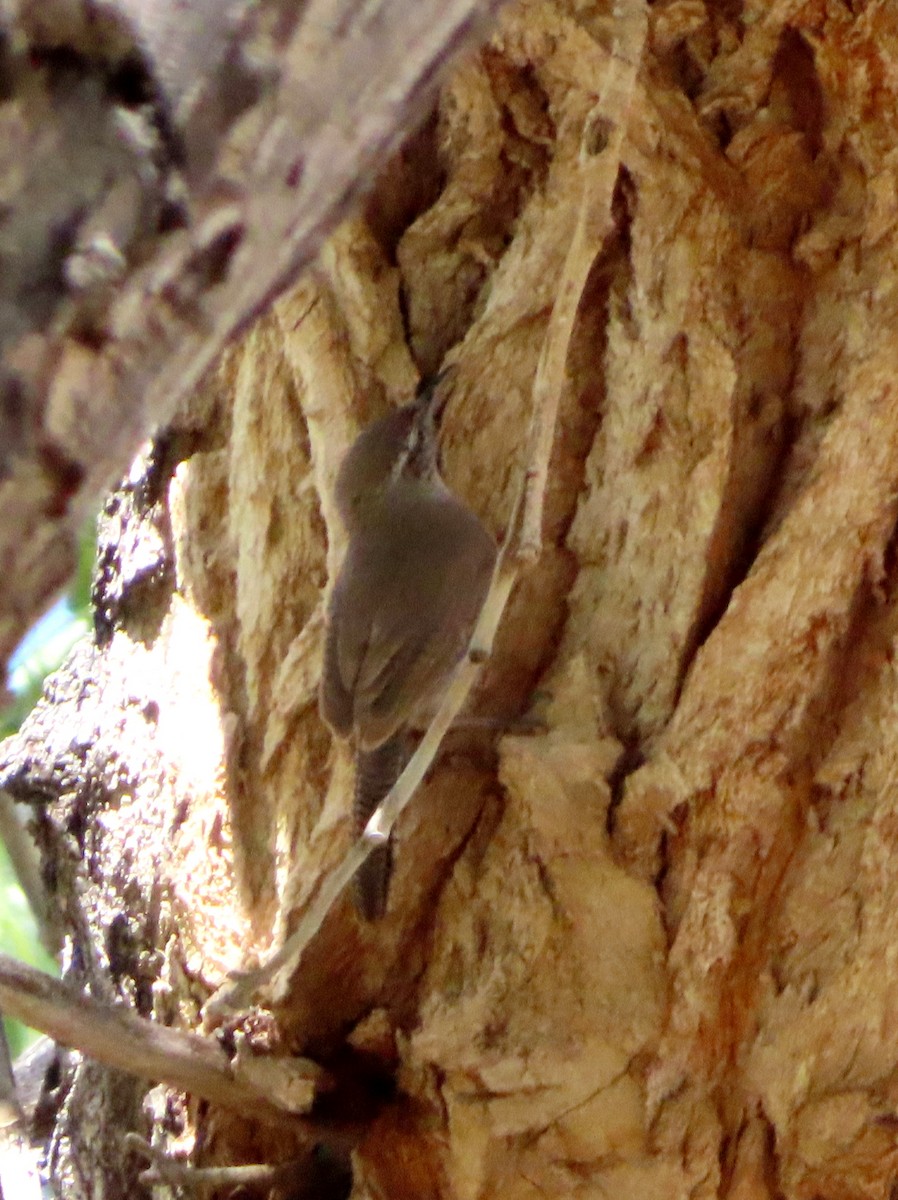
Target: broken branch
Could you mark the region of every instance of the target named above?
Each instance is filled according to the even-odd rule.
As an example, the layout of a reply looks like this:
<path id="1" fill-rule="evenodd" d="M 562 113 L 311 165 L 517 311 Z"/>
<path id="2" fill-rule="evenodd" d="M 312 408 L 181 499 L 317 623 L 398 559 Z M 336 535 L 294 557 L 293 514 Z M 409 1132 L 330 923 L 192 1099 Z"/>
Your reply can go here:
<path id="1" fill-rule="evenodd" d="M 96 1060 L 145 1079 L 157 1081 L 231 1109 L 250 1111 L 264 1121 L 298 1120 L 295 1113 L 275 1103 L 268 1094 L 243 1078 L 236 1078 L 226 1052 L 211 1039 L 159 1025 L 122 1006 L 111 1006 L 77 993 L 54 977 L 0 954 L 0 1008 L 5 1013 Z"/>

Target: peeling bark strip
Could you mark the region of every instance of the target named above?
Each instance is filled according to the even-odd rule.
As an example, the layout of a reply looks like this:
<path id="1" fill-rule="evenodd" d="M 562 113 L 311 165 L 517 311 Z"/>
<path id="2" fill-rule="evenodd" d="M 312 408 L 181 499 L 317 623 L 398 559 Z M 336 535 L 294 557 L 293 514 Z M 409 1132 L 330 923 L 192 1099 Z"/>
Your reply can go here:
<path id="1" fill-rule="evenodd" d="M 24 0 L 1 20 L 0 172 L 4 185 L 0 238 L 0 520 L 0 664 L 73 569 L 78 527 L 151 431 L 165 423 L 233 335 L 297 274 L 355 198 L 370 185 L 370 171 L 424 113 L 449 59 L 480 32 L 499 0 L 388 0 L 284 5 L 281 0 L 209 0 L 187 6 L 177 0 L 96 5 L 85 0 Z"/>

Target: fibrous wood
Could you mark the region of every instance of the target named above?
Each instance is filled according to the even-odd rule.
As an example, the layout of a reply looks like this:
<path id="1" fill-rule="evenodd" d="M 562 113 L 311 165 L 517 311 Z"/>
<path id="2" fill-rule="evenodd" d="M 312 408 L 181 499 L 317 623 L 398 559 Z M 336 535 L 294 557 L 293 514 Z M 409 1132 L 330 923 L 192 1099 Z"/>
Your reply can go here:
<path id="1" fill-rule="evenodd" d="M 647 48 L 634 93 L 614 203 L 616 233 L 593 266 L 575 324 L 549 477 L 542 557 L 514 594 L 476 705 L 480 714 L 538 717 L 534 732 L 457 733 L 402 821 L 388 919 L 368 929 L 345 902 L 332 912 L 274 1010 L 281 1049 L 392 1076 L 397 1092 L 372 1104 L 354 1158 L 356 1195 L 480 1198 L 573 1197 L 881 1200 L 895 1182 L 895 709 L 895 530 L 898 484 L 896 160 L 898 15 L 893 4 L 672 1 L 651 6 Z M 614 27 L 608 7 L 571 0 L 518 0 L 489 44 L 446 83 L 436 116 L 377 185 L 369 207 L 328 241 L 313 269 L 232 350 L 178 420 L 198 438 L 157 501 L 168 522 L 166 593 L 150 633 L 112 605 L 105 659 L 119 695 L 155 695 L 152 743 L 164 804 L 189 791 L 156 869 L 166 908 L 166 979 L 182 969 L 192 982 L 168 1012 L 189 1026 L 205 993 L 284 937 L 350 836 L 350 764 L 316 714 L 322 594 L 343 550 L 330 492 L 341 454 L 362 423 L 411 392 L 419 370 L 456 365 L 444 445 L 447 479 L 502 536 L 523 462 L 533 378 L 576 218 L 582 134 L 609 65 Z M 242 1141 L 219 1115 L 203 1148 L 209 1160 L 278 1154 L 262 1132 Z M 7 750 L 6 780 L 37 787 L 20 742 Z"/>

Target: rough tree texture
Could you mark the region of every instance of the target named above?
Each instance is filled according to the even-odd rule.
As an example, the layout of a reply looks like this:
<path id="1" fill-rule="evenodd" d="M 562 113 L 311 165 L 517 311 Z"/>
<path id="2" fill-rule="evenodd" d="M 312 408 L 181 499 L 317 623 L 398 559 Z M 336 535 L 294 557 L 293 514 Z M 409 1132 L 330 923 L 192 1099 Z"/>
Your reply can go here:
<path id="1" fill-rule="evenodd" d="M 0 571 L 0 673 L 20 637 L 73 571 L 79 527 L 148 435 L 167 422 L 223 348 L 310 260 L 403 133 L 423 117 L 452 54 L 484 29 L 498 0 L 48 0 L 0 0 Z"/>
<path id="2" fill-rule="evenodd" d="M 593 273 L 572 349 L 553 466 L 545 553 L 514 599 L 477 705 L 491 715 L 537 714 L 544 726 L 532 735 L 457 734 L 403 823 L 389 918 L 363 929 L 346 901 L 333 912 L 278 1008 L 275 1043 L 360 1076 L 395 1075 L 397 1090 L 353 1101 L 368 1122 L 354 1157 L 356 1195 L 466 1199 L 572 1197 L 887 1200 L 898 1177 L 898 807 L 898 699 L 895 529 L 898 482 L 898 13 L 893 2 L 658 0 L 634 104 L 616 204 L 617 235 Z M 330 492 L 338 459 L 359 427 L 449 357 L 458 367 L 444 445 L 448 479 L 501 536 L 521 458 L 534 367 L 573 222 L 580 132 L 608 62 L 609 13 L 581 0 L 526 0 L 506 12 L 499 35 L 443 89 L 437 116 L 381 181 L 366 214 L 340 229 L 302 284 L 278 301 L 183 412 L 155 463 L 137 468 L 108 513 L 100 594 L 102 637 L 63 670 L 27 731 L 6 749 L 5 786 L 51 800 L 40 826 L 65 889 L 80 875 L 83 911 L 70 899 L 80 972 L 164 1019 L 194 1027 L 206 991 L 284 932 L 349 835 L 350 766 L 316 716 L 323 590 L 343 550 Z M 154 1127 L 212 1162 L 290 1156 L 289 1138 L 171 1101 Z M 121 1125 L 94 1113 L 91 1141 L 79 1132 L 78 1104 L 116 1102 L 94 1073 L 75 1082 L 60 1118 L 59 1172 L 111 1177 Z M 141 1088 L 118 1081 L 136 1115 Z"/>

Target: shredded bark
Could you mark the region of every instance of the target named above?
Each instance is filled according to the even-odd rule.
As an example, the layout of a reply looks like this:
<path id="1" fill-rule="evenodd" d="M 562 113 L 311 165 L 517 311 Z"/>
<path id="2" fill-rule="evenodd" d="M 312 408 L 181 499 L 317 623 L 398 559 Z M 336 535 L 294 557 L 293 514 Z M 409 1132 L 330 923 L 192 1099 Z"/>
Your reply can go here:
<path id="1" fill-rule="evenodd" d="M 654 2 L 609 199 L 610 233 L 583 258 L 544 481 L 540 556 L 513 591 L 470 710 L 528 730 L 453 730 L 397 826 L 396 872 L 386 919 L 368 928 L 338 899 L 269 1007 L 224 1026 L 223 1038 L 272 1029 L 280 1047 L 322 1063 L 339 1084 L 318 1117 L 365 1131 L 352 1156 L 356 1194 L 501 1200 L 534 1196 L 882 1200 L 896 1178 L 894 1034 L 895 956 L 896 554 L 898 487 L 896 151 L 898 144 L 898 13 L 891 2 Z M 517 0 L 484 51 L 457 66 L 436 109 L 360 213 L 329 238 L 311 270 L 233 346 L 179 413 L 173 429 L 187 434 L 160 486 L 126 485 L 109 511 L 121 524 L 122 565 L 107 555 L 99 643 L 76 652 L 21 735 L 3 748 L 0 784 L 30 805 L 70 933 L 69 983 L 126 1000 L 145 1016 L 195 1033 L 204 1001 L 236 971 L 252 970 L 288 941 L 351 842 L 351 768 L 316 715 L 323 596 L 343 553 L 331 492 L 339 459 L 364 422 L 411 395 L 420 372 L 455 366 L 443 448 L 446 477 L 499 538 L 507 531 L 531 456 L 527 433 L 535 377 L 570 252 L 586 158 L 616 131 L 590 117 L 616 60 L 612 6 L 568 0 Z M 160 1152 L 205 1168 L 292 1162 L 301 1146 L 170 1092 L 122 1108 Z M 102 1162 L 95 1143 L 63 1112 L 68 1162 Z M 113 1091 L 89 1080 L 106 1129 Z"/>

